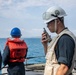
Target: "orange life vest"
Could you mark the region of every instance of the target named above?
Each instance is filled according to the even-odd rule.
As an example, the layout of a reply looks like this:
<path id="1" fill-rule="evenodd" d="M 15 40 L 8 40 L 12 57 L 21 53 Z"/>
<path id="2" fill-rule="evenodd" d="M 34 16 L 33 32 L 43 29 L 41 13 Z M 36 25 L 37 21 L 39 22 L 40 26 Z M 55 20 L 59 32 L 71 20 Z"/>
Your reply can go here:
<path id="1" fill-rule="evenodd" d="M 24 62 L 25 60 L 25 56 L 27 52 L 27 46 L 25 42 L 23 41 L 25 40 L 20 40 L 19 38 L 15 38 L 12 40 L 13 39 L 8 39 L 6 45 L 9 46 L 10 52 L 10 60 L 8 61 L 13 62 Z"/>

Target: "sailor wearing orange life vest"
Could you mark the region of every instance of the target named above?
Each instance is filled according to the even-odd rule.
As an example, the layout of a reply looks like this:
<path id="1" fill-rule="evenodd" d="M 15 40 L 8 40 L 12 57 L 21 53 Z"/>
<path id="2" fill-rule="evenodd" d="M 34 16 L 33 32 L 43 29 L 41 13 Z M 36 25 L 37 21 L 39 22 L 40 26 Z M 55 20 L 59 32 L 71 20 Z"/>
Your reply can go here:
<path id="1" fill-rule="evenodd" d="M 23 42 L 25 41 L 20 39 L 21 35 L 21 32 L 19 28 L 16 27 L 12 29 L 11 32 L 11 36 L 14 38 L 8 38 L 6 44 L 3 54 L 2 60 L 3 58 L 3 64 L 6 65 L 8 64 L 8 69 L 7 72 L 8 70 L 8 75 L 25 75 L 25 72 L 24 63 L 27 53 L 28 48 L 25 42 Z"/>
<path id="2" fill-rule="evenodd" d="M 53 32 L 57 33 L 57 36 L 54 38 L 52 40 L 49 44 L 48 46 L 48 40 L 46 38 L 46 33 L 43 33 L 42 36 L 42 43 L 44 47 L 44 49 L 46 56 L 46 62 L 45 66 L 44 75 L 72 75 L 72 70 L 74 67 L 74 62 L 76 55 L 76 38 L 72 32 L 67 28 L 65 27 L 64 22 L 64 16 L 66 16 L 66 14 L 64 10 L 60 7 L 56 6 L 52 6 L 54 7 L 50 7 L 43 15 L 43 19 L 44 21 L 47 25 L 47 26 L 50 31 L 50 32 L 55 33 Z"/>

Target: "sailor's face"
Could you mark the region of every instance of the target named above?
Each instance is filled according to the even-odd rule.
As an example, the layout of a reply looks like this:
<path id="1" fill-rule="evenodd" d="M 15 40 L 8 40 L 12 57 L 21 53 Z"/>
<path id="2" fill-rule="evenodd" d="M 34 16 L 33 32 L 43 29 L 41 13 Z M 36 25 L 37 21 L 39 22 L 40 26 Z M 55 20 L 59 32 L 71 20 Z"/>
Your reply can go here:
<path id="1" fill-rule="evenodd" d="M 50 32 L 54 32 L 55 25 L 55 21 L 53 20 L 54 21 L 49 21 L 51 22 L 47 23 L 47 26 Z"/>

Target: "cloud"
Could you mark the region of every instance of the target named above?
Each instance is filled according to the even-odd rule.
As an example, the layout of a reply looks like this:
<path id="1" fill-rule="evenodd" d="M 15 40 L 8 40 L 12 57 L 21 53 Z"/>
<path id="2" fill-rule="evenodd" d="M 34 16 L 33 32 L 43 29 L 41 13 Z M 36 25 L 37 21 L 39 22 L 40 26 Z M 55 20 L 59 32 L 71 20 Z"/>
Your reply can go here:
<path id="1" fill-rule="evenodd" d="M 38 6 L 45 6 L 58 5 L 68 7 L 72 7 L 76 6 L 75 3 L 76 5 L 76 1 L 74 0 L 69 0 L 71 1 L 67 0 L 23 0 L 25 1 L 20 2 L 22 1 L 16 3 L 17 10 L 18 9 L 22 9 L 27 7 Z"/>
<path id="2" fill-rule="evenodd" d="M 41 29 L 35 28 L 37 29 L 32 29 L 29 31 L 27 32 L 30 33 L 36 33 L 34 34 L 38 33 L 41 33 L 42 31 L 42 29 Z"/>
<path id="3" fill-rule="evenodd" d="M 42 0 L 31 0 L 33 1 L 27 0 L 0 0 L 0 12 L 1 16 L 8 18 L 16 18 L 20 19 L 18 18 L 25 19 L 30 19 L 28 18 L 32 19 L 30 18 L 35 19 L 36 19 L 36 17 L 31 15 L 31 14 L 26 11 L 30 9 L 27 9 L 27 7 L 36 6 L 40 6 L 44 4 L 44 2 L 47 2 L 44 0 L 40 1 Z M 24 15 L 25 15 L 25 16 L 24 17 Z"/>
<path id="4" fill-rule="evenodd" d="M 2 2 L 2 0 L 0 0 L 0 5 Z"/>
<path id="5" fill-rule="evenodd" d="M 48 0 L 0 0 L 0 7 L 4 8 L 6 6 L 10 8 L 14 8 L 15 10 L 15 8 L 19 10 L 20 9 L 33 6 L 42 6 L 48 3 Z"/>
<path id="6" fill-rule="evenodd" d="M 75 8 L 76 6 L 76 0 L 54 0 L 54 4 L 61 6 L 64 8 L 68 9 Z"/>
<path id="7" fill-rule="evenodd" d="M 67 11 L 69 12 L 69 16 L 70 14 L 73 18 L 75 20 L 72 14 L 73 13 L 72 10 L 72 9 L 76 8 L 76 0 L 0 0 L 0 19 L 3 21 L 1 22 L 0 20 L 1 25 L 3 25 L 4 23 L 3 24 L 2 22 L 6 22 L 5 23 L 5 25 L 9 25 L 8 27 L 12 28 L 11 27 L 11 26 L 13 27 L 14 25 L 18 25 L 18 26 L 20 25 L 25 25 L 23 24 L 27 25 L 26 27 L 28 28 L 27 30 L 23 29 L 22 30 L 22 31 L 25 37 L 26 32 L 28 36 L 40 36 L 42 31 L 44 30 L 40 29 L 39 28 L 39 27 L 42 28 L 38 25 L 42 24 L 41 21 L 41 16 L 42 18 L 41 14 L 44 10 L 53 5 L 58 5 L 66 9 L 66 10 L 70 10 L 71 12 Z M 29 31 L 29 26 L 31 27 L 30 31 Z M 37 25 L 39 26 L 35 27 L 36 23 Z M 76 31 L 73 32 L 76 33 Z M 18 24 L 17 22 L 18 20 Z M 21 27 L 23 26 L 19 26 Z M 75 14 L 75 11 L 74 12 Z M 16 24 L 15 23 L 16 21 Z M 32 29 L 33 28 L 35 29 Z M 31 34 L 33 35 L 30 35 Z"/>
<path id="8" fill-rule="evenodd" d="M 72 7 L 70 6 L 74 7 L 76 3 L 76 0 L 69 0 L 71 1 L 67 0 L 0 0 L 0 7 L 2 7 L 6 6 L 10 8 L 17 9 L 18 10 L 23 9 L 27 7 L 36 6 L 48 6 L 51 5 L 49 6 L 54 5 L 59 5 L 67 7 Z"/>
<path id="9" fill-rule="evenodd" d="M 48 7 L 54 5 L 58 5 L 66 7 L 64 8 L 72 7 L 70 8 L 75 7 L 76 7 L 75 3 L 76 5 L 76 1 L 74 0 L 69 0 L 71 1 L 67 0 L 0 0 L 0 12 L 1 16 L 3 16 L 9 18 L 20 18 L 18 17 L 22 18 L 26 18 L 31 17 L 29 18 L 33 17 L 29 14 L 31 13 L 27 13 L 27 10 L 29 10 L 28 7 L 31 7 L 29 8 L 39 6 L 40 7 L 44 7 L 44 6 Z M 25 13 L 27 15 L 28 16 L 24 17 Z"/>
<path id="10" fill-rule="evenodd" d="M 36 28 L 38 29 L 30 29 L 30 31 L 28 30 L 27 29 L 25 35 L 27 33 L 28 38 L 29 37 L 33 37 L 31 36 L 36 37 L 40 37 L 42 33 L 42 31 L 44 30 L 40 29 Z M 30 36 L 30 34 L 31 34 L 31 35 Z"/>

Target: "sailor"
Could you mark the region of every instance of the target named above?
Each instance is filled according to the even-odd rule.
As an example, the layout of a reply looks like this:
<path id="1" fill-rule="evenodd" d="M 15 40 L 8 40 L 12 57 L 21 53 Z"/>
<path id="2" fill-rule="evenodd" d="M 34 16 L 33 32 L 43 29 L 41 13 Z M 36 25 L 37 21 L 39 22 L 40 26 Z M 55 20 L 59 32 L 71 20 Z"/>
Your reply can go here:
<path id="1" fill-rule="evenodd" d="M 2 57 L 4 66 L 7 65 L 8 65 L 8 70 L 7 68 L 8 74 L 9 75 L 25 75 L 25 70 L 24 63 L 27 53 L 28 48 L 26 43 L 24 42 L 25 41 L 20 38 L 22 34 L 21 35 L 21 30 L 18 28 L 16 27 L 12 29 L 10 35 L 11 33 L 12 38 L 8 38 L 4 49 L 3 56 Z"/>
<path id="2" fill-rule="evenodd" d="M 42 42 L 46 56 L 46 63 L 45 68 L 44 75 L 72 75 L 72 70 L 74 67 L 74 62 L 76 55 L 76 38 L 72 32 L 66 27 L 65 28 L 64 21 L 64 16 L 66 16 L 66 13 L 61 7 L 57 6 L 52 6 L 54 7 L 50 7 L 47 11 L 43 13 L 43 19 L 46 24 L 47 24 L 47 28 L 48 28 L 50 32 L 58 34 L 57 35 L 56 37 L 52 39 L 52 40 L 48 45 L 48 40 L 46 38 L 46 33 L 42 33 Z"/>

